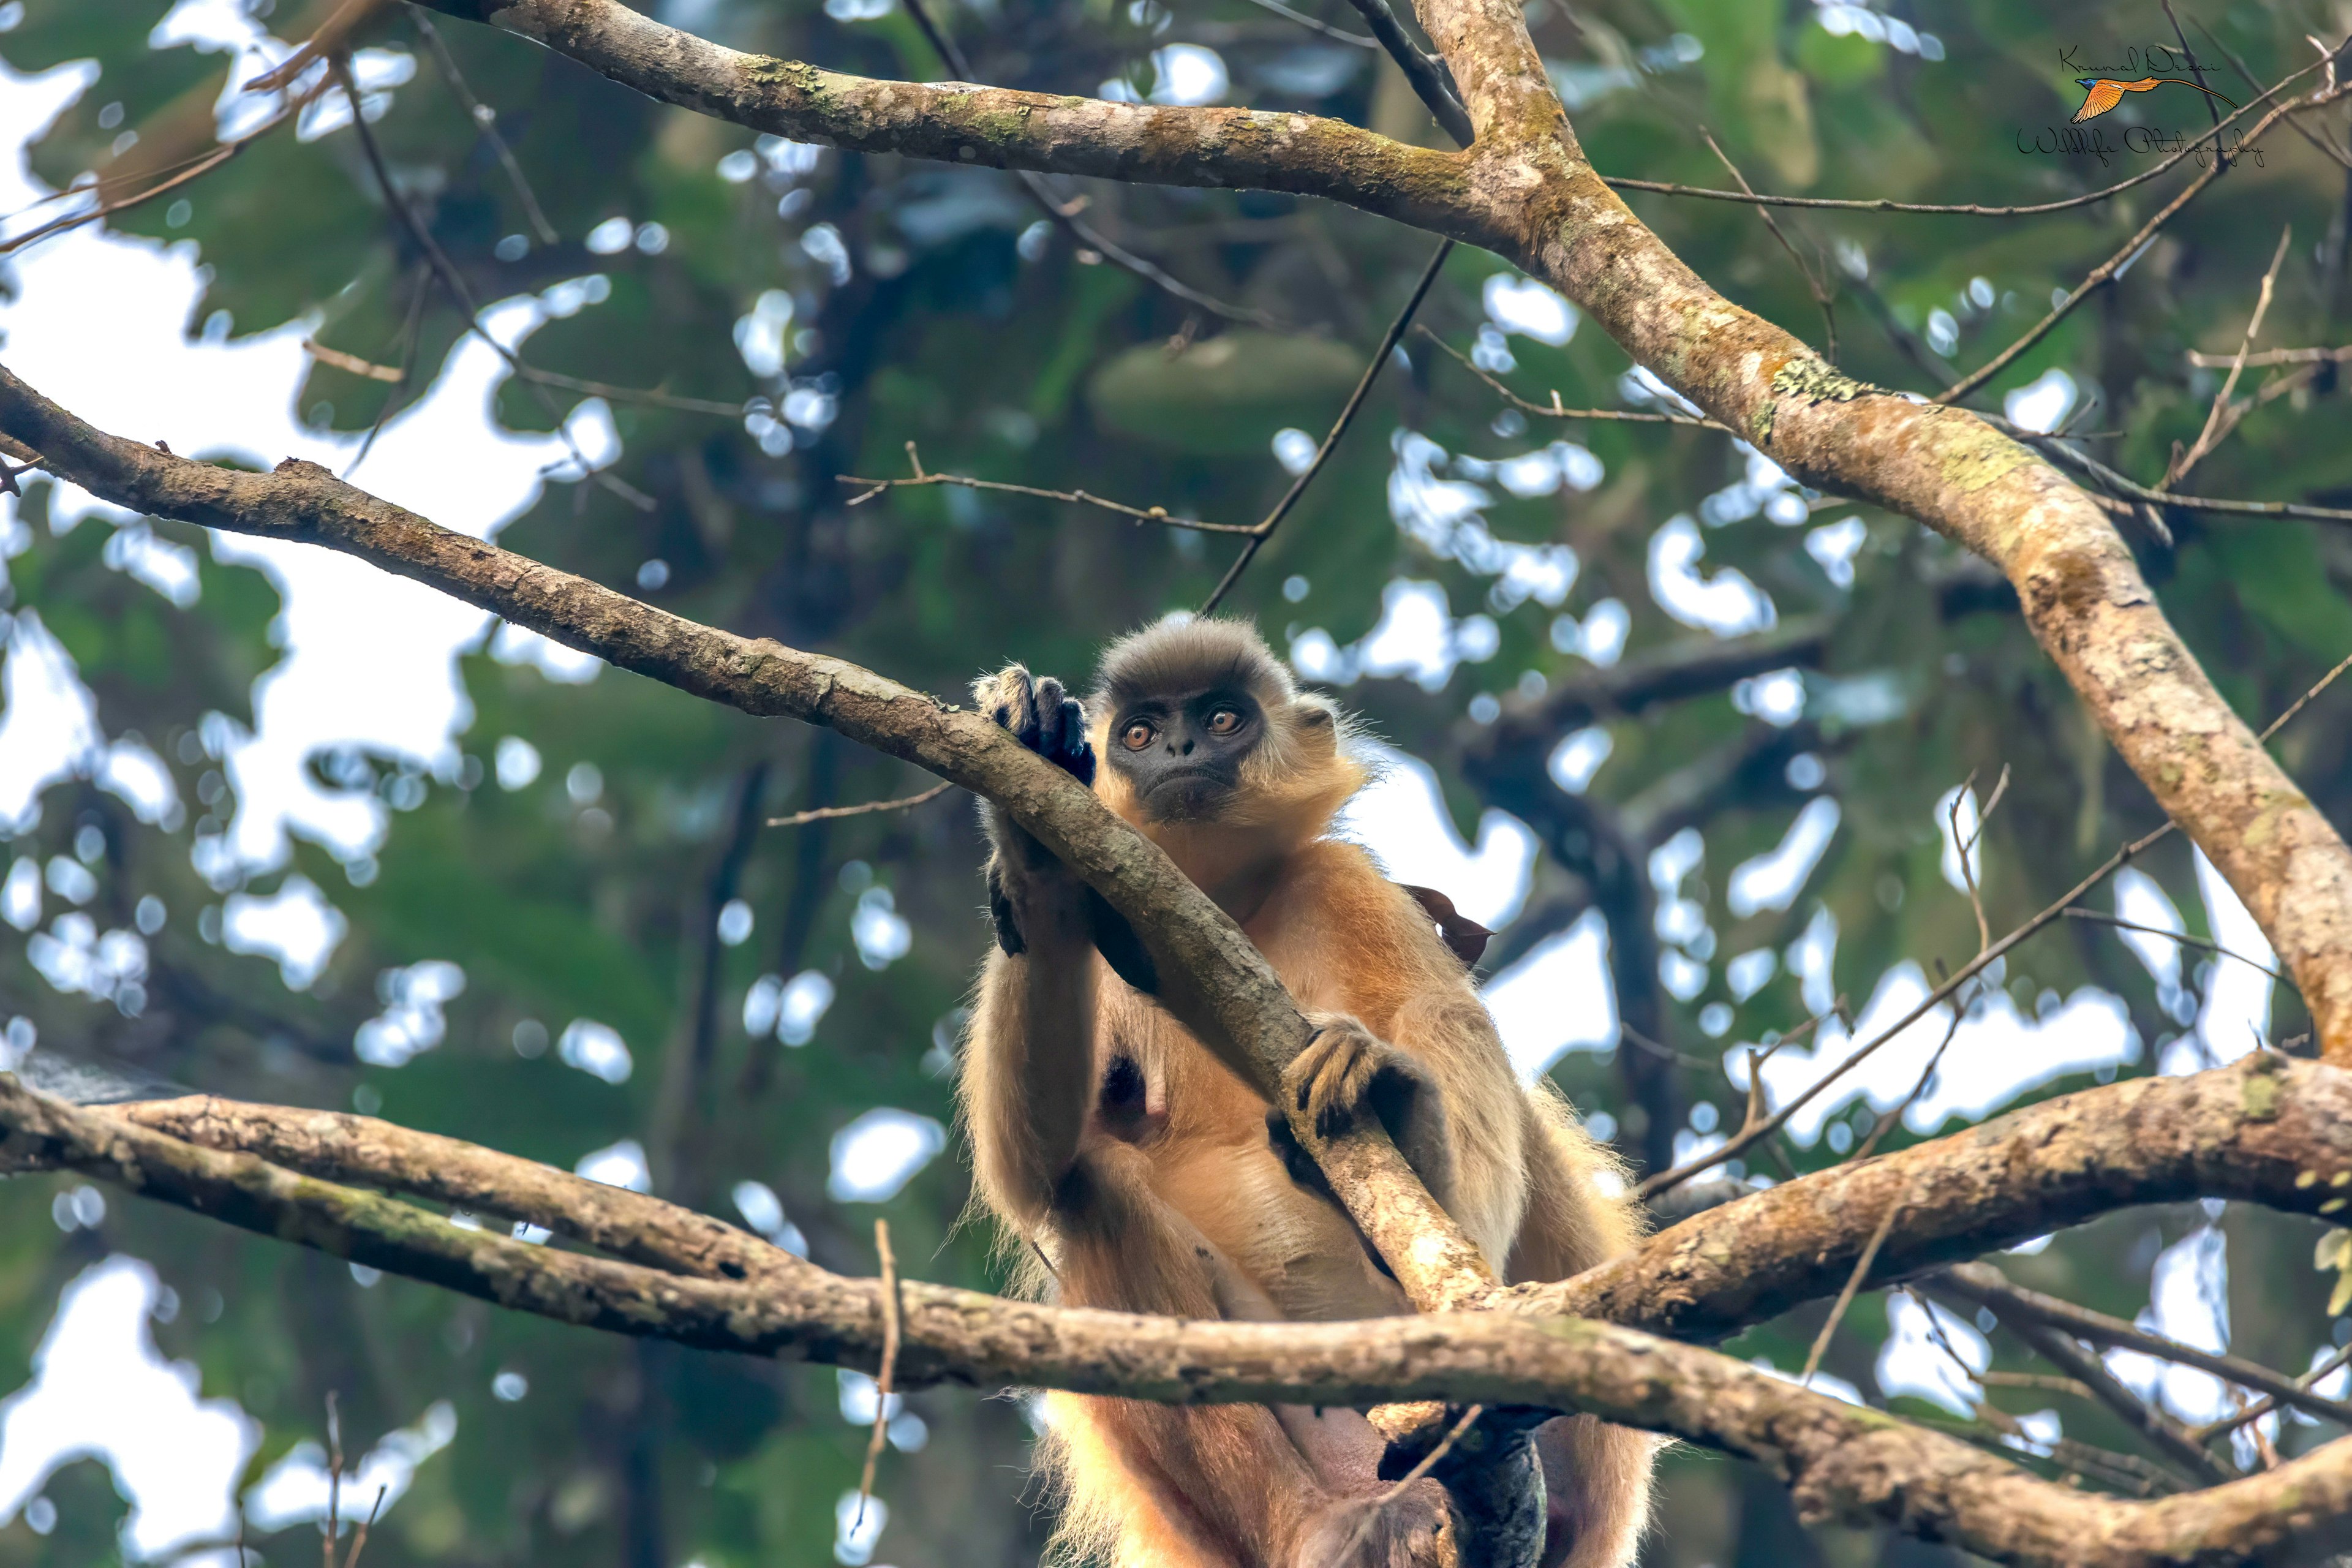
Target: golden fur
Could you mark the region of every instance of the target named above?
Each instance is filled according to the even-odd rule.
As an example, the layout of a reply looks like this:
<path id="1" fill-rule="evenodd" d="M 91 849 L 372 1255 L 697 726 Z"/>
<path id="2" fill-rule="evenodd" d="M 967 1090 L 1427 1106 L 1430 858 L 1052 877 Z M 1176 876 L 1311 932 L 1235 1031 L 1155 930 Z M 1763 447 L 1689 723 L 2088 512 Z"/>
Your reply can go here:
<path id="1" fill-rule="evenodd" d="M 1295 1089 L 1351 1113 L 1373 1068 L 1420 1085 L 1401 1145 L 1463 1228 L 1510 1279 L 1561 1279 L 1629 1246 L 1636 1237 L 1621 1175 L 1552 1089 L 1518 1084 L 1473 983 L 1418 905 L 1360 847 L 1328 836 L 1332 816 L 1366 781 L 1345 717 L 1323 697 L 1302 693 L 1245 623 L 1167 620 L 1111 646 L 1087 713 L 1102 800 L 1151 837 L 1234 919 L 1325 1032 L 1295 1070 Z M 1150 998 L 1121 982 L 1096 952 L 1079 884 L 1021 829 L 992 815 L 992 886 L 1000 886 L 1018 939 L 991 955 L 981 977 L 961 1090 L 982 1199 L 1016 1246 L 1027 1288 L 1076 1305 L 1194 1317 L 1334 1321 L 1412 1310 L 1345 1215 L 1326 1196 L 1293 1180 L 1234 1048 L 1173 975 Z M 1430 1481 L 1381 1509 L 1380 1436 L 1358 1412 L 1260 1407 L 1179 1407 L 1055 1394 L 1038 1463 L 1060 1515 L 1055 1560 L 1119 1568 L 1422 1568 L 1444 1500 Z M 1247 691 L 1265 719 L 1228 794 L 1207 819 L 1152 820 L 1119 768 L 1108 727 L 1129 700 L 1210 689 Z M 1615 1568 L 1630 1560 L 1646 1513 L 1652 1440 L 1580 1418 L 1548 1425 L 1540 1441 L 1554 1511 L 1545 1568 Z M 1034 708 L 1030 675 L 1016 666 L 975 686 L 982 706 L 1015 726 Z"/>

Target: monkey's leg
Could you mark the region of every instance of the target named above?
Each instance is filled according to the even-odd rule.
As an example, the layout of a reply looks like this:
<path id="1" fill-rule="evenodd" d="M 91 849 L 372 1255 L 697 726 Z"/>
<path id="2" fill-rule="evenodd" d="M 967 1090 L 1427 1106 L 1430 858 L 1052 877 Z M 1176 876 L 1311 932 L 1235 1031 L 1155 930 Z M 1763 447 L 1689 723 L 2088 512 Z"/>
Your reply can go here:
<path id="1" fill-rule="evenodd" d="M 1120 1464 L 1121 1477 L 1070 1475 L 1073 1506 L 1092 1514 L 1148 1500 L 1158 1514 L 1145 1533 L 1202 1542 L 1248 1568 L 1444 1568 L 1452 1563 L 1449 1520 L 1442 1489 L 1423 1482 L 1382 1508 L 1362 1496 L 1339 1496 L 1301 1447 L 1318 1448 L 1317 1436 L 1303 1430 L 1295 1437 L 1274 1410 L 1260 1406 L 1179 1407 L 1121 1400 L 1087 1399 L 1084 1416 Z M 1247 1315 L 1255 1290 L 1192 1224 L 1152 1192 L 1146 1157 L 1127 1144 L 1091 1143 L 1057 1194 L 1055 1226 L 1063 1254 L 1057 1262 L 1067 1302 L 1113 1310 L 1195 1318 Z M 1375 1500 L 1383 1488 L 1367 1475 Z"/>
<path id="2" fill-rule="evenodd" d="M 1628 1248 L 1639 1234 L 1629 1203 L 1603 1195 L 1600 1177 L 1615 1177 L 1614 1192 L 1626 1190 L 1613 1160 L 1578 1126 L 1560 1100 L 1540 1084 L 1526 1100 L 1528 1204 L 1509 1262 L 1512 1281 L 1564 1279 Z M 1646 1434 L 1579 1416 L 1551 1420 L 1536 1433 L 1537 1452 L 1545 1472 L 1549 1524 L 1543 1568 L 1617 1568 L 1632 1561 L 1648 1517 L 1653 1461 L 1660 1442 Z"/>

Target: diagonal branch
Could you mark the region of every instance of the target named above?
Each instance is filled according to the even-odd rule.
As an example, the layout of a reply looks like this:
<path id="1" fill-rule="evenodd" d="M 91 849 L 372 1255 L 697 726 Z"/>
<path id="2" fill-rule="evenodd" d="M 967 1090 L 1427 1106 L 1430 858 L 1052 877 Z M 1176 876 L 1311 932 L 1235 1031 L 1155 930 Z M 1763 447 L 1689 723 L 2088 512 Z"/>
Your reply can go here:
<path id="1" fill-rule="evenodd" d="M 757 716 L 792 717 L 826 727 L 996 801 L 1137 927 L 1164 983 L 1160 1000 L 1197 1036 L 1228 1042 L 1268 1101 L 1312 1031 L 1286 989 L 1235 922 L 1190 882 L 1157 846 L 1102 805 L 1089 789 L 1022 745 L 985 716 L 898 685 L 854 664 L 701 626 L 599 585 L 437 525 L 342 482 L 323 468 L 291 458 L 268 476 L 242 473 L 184 458 L 95 430 L 0 369 L 0 430 L 40 455 L 43 467 L 120 505 L 229 531 L 325 545 L 427 585 L 619 667 Z M 1326 1163 L 1335 1192 L 1388 1260 L 1416 1305 L 1463 1304 L 1492 1289 L 1479 1252 L 1434 1203 L 1376 1121 L 1326 1141 L 1294 1110 L 1299 1142 Z"/>

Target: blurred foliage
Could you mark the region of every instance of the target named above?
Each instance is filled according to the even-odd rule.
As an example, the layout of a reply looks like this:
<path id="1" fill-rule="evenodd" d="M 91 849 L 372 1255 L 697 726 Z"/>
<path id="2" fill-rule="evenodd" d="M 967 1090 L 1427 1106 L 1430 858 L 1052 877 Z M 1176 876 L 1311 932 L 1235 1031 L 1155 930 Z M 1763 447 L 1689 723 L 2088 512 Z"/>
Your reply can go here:
<path id="1" fill-rule="evenodd" d="M 199 551 L 200 595 L 181 609 L 122 573 L 103 521 L 54 535 L 36 483 L 1 604 L 37 612 L 74 657 L 109 737 L 145 736 L 189 805 L 152 826 L 89 779 L 58 784 L 0 863 L 89 862 L 92 929 L 125 932 L 160 899 L 143 982 L 106 1003 L 54 988 L 22 940 L 0 944 L 0 1007 L 54 1045 L 234 1096 L 365 1110 L 564 1165 L 625 1137 L 649 1151 L 657 1191 L 727 1214 L 734 1183 L 768 1183 L 822 1263 L 869 1271 L 871 1215 L 887 1214 L 911 1273 L 982 1287 L 995 1279 L 951 1154 L 879 1207 L 825 1195 L 833 1136 L 877 1104 L 947 1121 L 959 1000 L 984 942 L 967 804 L 769 831 L 768 814 L 912 793 L 919 777 L 822 734 L 749 720 L 617 672 L 575 686 L 478 651 L 461 661 L 473 719 L 448 758 L 321 753 L 312 781 L 388 814 L 382 850 L 347 864 L 307 843 L 286 866 L 226 871 L 200 855 L 239 807 L 223 752 L 274 652 L 268 580 Z M 1231 557 L 1222 542 L 960 489 L 900 489 L 852 510 L 835 477 L 932 469 L 1098 493 L 1215 521 L 1250 521 L 1289 483 L 1267 442 L 1279 425 L 1318 437 L 1429 251 L 1426 235 L 1288 196 L 1085 185 L 1086 218 L 1199 289 L 1295 329 L 1238 330 L 1073 247 L 1009 177 L 793 146 L 646 101 L 519 38 L 436 23 L 561 239 L 542 245 L 494 148 L 398 5 L 358 39 L 400 83 L 369 97 L 394 178 L 477 297 L 551 302 L 524 354 L 544 371 L 733 404 L 740 418 L 615 397 L 619 478 L 654 501 L 561 482 L 502 536 L 510 546 L 708 622 L 840 655 L 941 694 L 1006 657 L 1077 675 L 1104 637 L 1202 598 Z M 1654 921 L 1692 992 L 1620 968 L 1618 998 L 1678 1054 L 1571 1053 L 1554 1077 L 1654 1162 L 1690 1116 L 1738 1118 L 1713 1047 L 1792 1027 L 1809 1010 L 1790 972 L 1735 995 L 1728 956 L 1788 947 L 1822 908 L 1837 921 L 1836 987 L 1858 1007 L 1890 964 L 1956 965 L 1975 952 L 1975 918 L 1942 872 L 1937 803 L 1967 776 L 2013 781 L 1986 833 L 1984 906 L 1998 933 L 2158 818 L 2032 640 L 1998 578 L 1906 520 L 1836 507 L 1777 521 L 1741 451 L 1709 431 L 1528 419 L 1421 338 L 1230 603 L 1276 638 L 1362 639 L 1398 580 L 1437 584 L 1465 658 L 1435 686 L 1367 677 L 1345 692 L 1386 739 L 1434 764 L 1464 828 L 1487 804 L 1460 764 L 1493 709 L 1579 678 L 1607 600 L 1629 609 L 1632 655 L 1706 642 L 1653 596 L 1659 525 L 1692 512 L 1708 575 L 1736 568 L 1791 617 L 1825 616 L 1828 650 L 1777 729 L 1746 686 L 1607 720 L 1613 751 L 1538 866 L 1517 952 L 1600 903 L 1620 932 Z M 834 1373 L 707 1357 L 565 1330 L 141 1205 L 60 1237 L 47 1180 L 0 1186 L 0 1386 L 18 1384 L 64 1281 L 114 1249 L 149 1259 L 190 1310 L 154 1333 L 267 1426 L 254 1473 L 318 1430 L 331 1389 L 355 1448 L 449 1399 L 457 1433 L 378 1530 L 368 1563 L 819 1563 L 865 1437 L 839 1416 Z M 1885 11 L 1727 0 L 1532 0 L 1530 19 L 1602 171 L 1720 186 L 1701 125 L 1762 189 L 2015 204 L 2092 190 L 2150 161 L 2021 152 L 2073 111 L 2073 68 L 2173 39 L 2156 6 L 1900 0 Z M 2294 346 L 2346 337 L 2346 173 L 2282 130 L 1989 391 L 1993 399 L 2063 368 L 2095 400 L 2075 425 L 2111 464 L 2150 481 L 2201 423 L 2218 378 L 2183 356 L 2234 349 L 2282 225 L 2294 233 L 2263 341 Z M 398 387 L 319 363 L 299 397 L 314 424 L 356 434 L 421 391 L 467 322 L 383 197 L 349 124 L 305 141 L 282 128 L 175 195 L 115 215 L 116 231 L 201 247 L 206 331 L 233 336 L 308 315 L 329 348 L 412 373 Z M 1833 288 L 1842 367 L 1881 384 L 1930 393 L 2020 333 L 2178 187 L 2187 170 L 2103 203 L 2030 220 L 1783 212 L 1789 238 Z M 1217 51 L 1234 102 L 1300 107 L 1438 141 L 1387 63 L 1237 0 L 1185 5 L 936 1 L 991 81 L 1066 92 L 1156 80 L 1152 51 L 1188 43 Z M 2171 549 L 2130 535 L 2168 611 L 2242 713 L 2273 714 L 2352 646 L 2352 544 L 2341 531 L 2174 514 Z M 100 74 L 33 149 L 43 178 L 169 169 L 211 146 L 226 57 L 146 40 L 160 0 L 28 0 L 0 51 L 19 72 L 89 58 Z M 929 1446 L 884 1463 L 882 1558 L 906 1565 L 1031 1562 L 1044 1533 L 1024 1501 L 1018 1405 L 919 1394 Z M 1674 1458 L 1654 1564 L 1929 1563 L 1949 1556 L 1871 1533 L 1801 1530 L 1776 1485 L 1726 1460 Z M 1486 325 L 1496 260 L 1458 252 L 1419 319 L 1536 403 L 1612 406 L 1632 395 L 1624 355 L 1591 328 L 1554 345 Z M 2260 405 L 2194 479 L 2200 492 L 2352 504 L 2343 390 L 2326 369 Z M 880 75 L 943 74 L 896 5 L 673 0 L 657 13 L 723 42 Z M 2229 1214 L 2235 1345 L 2294 1372 L 2329 1334 L 2308 1226 Z M 2165 998 L 2106 927 L 2067 921 L 2018 954 L 2001 978 L 2027 1016 L 2092 984 L 2126 999 L 2147 1069 L 2195 1009 L 2205 967 Z M 1820 342 L 1822 323 L 1801 277 L 1747 206 L 1637 195 L 1637 209 L 1726 294 Z M 2207 1221 L 2195 1208 L 2115 1216 L 2009 1265 L 2022 1279 L 2128 1318 L 2144 1305 L 2155 1250 Z M 272 894 L 303 876 L 350 923 L 307 989 L 217 942 L 222 897 Z M 0 1563 L 104 1561 L 122 1504 L 87 1464 L 54 1479 L 55 1534 L 0 1528 Z M 2202 19 L 2266 80 L 2352 23 L 2338 5 L 2242 0 Z M 357 1061 L 353 1037 L 429 960 L 463 968 L 437 1043 L 398 1068 Z M 1730 868 L 1773 847 L 1817 791 L 1843 816 L 1801 898 L 1734 915 Z M 2281 755 L 2336 822 L 2352 821 L 2352 727 L 2331 698 L 2279 741 Z M 816 972 L 838 993 L 803 1047 L 742 1022 L 760 981 Z M 636 1067 L 619 1085 L 566 1066 L 548 1042 L 579 1018 L 616 1030 Z M 1864 1296 L 1825 1363 L 1869 1394 L 1886 1306 Z M 1821 1307 L 1745 1335 L 1737 1353 L 1801 1363 Z M 2201 100 L 2135 97 L 2103 123 L 2198 131 Z M 1666 888 L 1641 869 L 1675 823 L 1701 835 L 1705 859 Z M 907 954 L 867 963 L 852 933 L 860 909 L 908 922 Z M 2201 931 L 2187 845 L 2173 839 L 2146 863 Z M 1565 596 L 1505 570 L 1539 545 L 1575 552 Z M 290 41 L 334 6 L 258 0 L 256 19 Z M 495 410 L 515 430 L 550 428 L 541 399 L 509 379 Z M 544 761 L 533 781 L 503 788 L 497 752 L 515 736 Z M 2068 1435 L 2129 1448 L 2105 1412 L 2066 1404 Z M 1448 487 L 1415 529 L 1389 521 L 1415 478 Z M 1553 482 L 1517 495 L 1505 458 L 1550 449 Z M 1555 435 L 1589 451 L 1594 485 L 1560 484 Z M 755 917 L 748 941 L 715 943 L 718 910 L 740 897 Z M 300 1528 L 258 1544 L 276 1561 L 314 1549 Z M 1789 1152 L 1799 1169 L 1834 1161 L 1835 1139 Z M 1591 837 L 1604 826 L 1627 858 L 1612 877 Z"/>

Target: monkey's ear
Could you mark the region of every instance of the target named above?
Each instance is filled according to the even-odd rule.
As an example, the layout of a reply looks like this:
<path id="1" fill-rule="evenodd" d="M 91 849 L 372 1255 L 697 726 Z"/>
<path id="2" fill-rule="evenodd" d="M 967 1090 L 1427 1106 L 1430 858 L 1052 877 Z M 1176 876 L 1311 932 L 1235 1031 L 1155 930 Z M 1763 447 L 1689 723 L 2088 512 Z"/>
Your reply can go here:
<path id="1" fill-rule="evenodd" d="M 1302 693 L 1291 701 L 1291 716 L 1297 733 L 1318 748 L 1336 750 L 1341 726 L 1340 716 L 1335 704 L 1318 694 Z"/>

